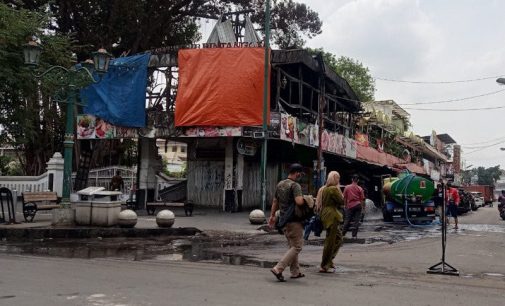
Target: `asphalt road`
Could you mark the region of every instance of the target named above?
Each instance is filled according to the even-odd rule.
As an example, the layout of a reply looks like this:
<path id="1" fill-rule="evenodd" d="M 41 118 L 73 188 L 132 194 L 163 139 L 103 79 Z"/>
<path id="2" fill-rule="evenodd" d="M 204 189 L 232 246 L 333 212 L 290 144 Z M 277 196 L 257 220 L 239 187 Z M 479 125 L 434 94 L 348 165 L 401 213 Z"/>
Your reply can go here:
<path id="1" fill-rule="evenodd" d="M 487 206 L 478 208 L 476 211 L 465 214 L 461 216 L 460 220 L 462 224 L 477 224 L 500 225 L 505 225 L 505 221 L 500 218 L 499 213 L 497 208 L 498 204 L 494 203 L 493 207 Z"/>
<path id="2" fill-rule="evenodd" d="M 440 238 L 432 236 L 395 243 L 345 244 L 337 256 L 338 272 L 333 274 L 321 274 L 316 272 L 322 249 L 321 245 L 307 245 L 302 252 L 301 261 L 304 265 L 305 278 L 278 284 L 267 268 L 243 265 L 225 265 L 214 262 L 186 262 L 177 257 L 162 257 L 155 259 L 139 261 L 113 258 L 91 259 L 63 258 L 0 254 L 0 305 L 92 305 L 96 306 L 145 305 L 386 305 L 505 305 L 505 221 L 500 220 L 495 206 L 482 208 L 475 212 L 460 217 L 462 229 L 448 232 L 447 262 L 459 269 L 461 276 L 432 275 L 426 273 L 428 267 L 441 260 Z M 285 250 L 285 245 L 280 243 L 242 250 L 257 258 L 271 262 L 279 258 Z M 277 238 L 281 236 L 261 236 Z"/>
<path id="3" fill-rule="evenodd" d="M 324 275 L 308 272 L 305 278 L 281 283 L 275 282 L 267 269 L 239 266 L 228 266 L 212 264 L 141 262 L 132 262 L 109 260 L 84 260 L 53 258 L 41 258 L 0 255 L 1 276 L 0 293 L 0 305 L 52 305 L 111 305 L 283 305 L 466 305 L 503 305 L 504 282 L 485 280 L 475 281 L 447 276 L 429 276 L 424 274 L 415 279 L 401 273 L 395 276 L 370 273 L 356 274 L 338 274 Z"/>

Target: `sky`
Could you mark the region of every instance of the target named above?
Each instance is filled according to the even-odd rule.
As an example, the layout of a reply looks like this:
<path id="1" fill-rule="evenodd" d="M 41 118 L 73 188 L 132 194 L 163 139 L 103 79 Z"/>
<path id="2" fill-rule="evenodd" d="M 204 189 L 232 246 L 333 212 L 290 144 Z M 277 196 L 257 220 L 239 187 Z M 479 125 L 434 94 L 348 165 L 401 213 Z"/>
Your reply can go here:
<path id="1" fill-rule="evenodd" d="M 505 1 L 499 0 L 296 0 L 305 4 L 318 13 L 323 23 L 322 34 L 307 40 L 306 47 L 321 48 L 338 56 L 344 55 L 358 60 L 369 69 L 371 74 L 376 80 L 375 100 L 393 100 L 411 114 L 412 131 L 419 136 L 430 135 L 433 129 L 438 134 L 448 133 L 463 148 L 462 159 L 466 167 L 472 168 L 480 166 L 489 167 L 499 165 L 505 169 L 505 151 L 501 151 L 499 147 L 505 147 L 505 85 L 501 86 L 495 81 L 498 76 L 505 76 Z M 420 103 L 462 99 L 475 96 L 481 97 L 447 103 L 425 104 Z M 435 84 L 384 81 L 379 79 L 415 82 L 435 82 Z M 213 25 L 203 24 L 203 32 L 209 31 Z M 464 109 L 504 107 L 500 109 L 464 110 Z M 417 110 L 413 108 L 426 108 L 435 110 Z M 478 81 L 468 80 L 483 79 Z"/>
<path id="2" fill-rule="evenodd" d="M 405 105 L 415 103 L 436 102 L 477 96 L 505 89 L 496 82 L 496 76 L 505 76 L 505 1 L 495 0 L 303 0 L 307 5 L 318 13 L 323 23 L 322 34 L 307 41 L 307 46 L 314 48 L 321 47 L 337 56 L 344 55 L 358 60 L 368 67 L 376 82 L 376 100 L 392 99 L 411 114 L 412 131 L 421 136 L 430 135 L 433 129 L 439 134 L 447 133 L 463 147 L 462 157 L 466 167 L 489 167 L 499 165 L 505 169 L 505 152 L 499 149 L 505 146 L 505 91 L 490 95 L 448 103 Z M 377 78 L 405 81 L 432 82 L 462 81 L 487 78 L 481 81 L 430 84 L 383 81 Z M 461 111 L 440 111 L 440 109 L 468 109 L 504 107 L 500 109 Z M 430 108 L 438 111 L 413 110 L 408 108 Z"/>

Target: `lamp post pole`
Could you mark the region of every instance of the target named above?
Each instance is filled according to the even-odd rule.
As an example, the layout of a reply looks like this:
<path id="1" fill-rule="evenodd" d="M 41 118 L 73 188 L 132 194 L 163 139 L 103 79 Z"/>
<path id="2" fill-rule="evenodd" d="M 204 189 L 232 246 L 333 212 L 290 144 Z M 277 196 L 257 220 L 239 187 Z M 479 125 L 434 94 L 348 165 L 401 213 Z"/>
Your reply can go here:
<path id="1" fill-rule="evenodd" d="M 71 85 L 68 90 L 67 97 L 66 122 L 65 136 L 64 143 L 64 175 L 63 179 L 62 200 L 62 208 L 68 208 L 70 204 L 70 198 L 72 182 L 72 171 L 73 157 L 74 135 L 74 116 L 75 94 L 75 86 Z"/>
<path id="2" fill-rule="evenodd" d="M 96 81 L 90 69 L 101 75 L 107 72 L 111 56 L 105 49 L 101 49 L 93 53 L 93 68 L 87 65 L 88 61 L 84 62 L 82 67 L 73 67 L 69 69 L 61 66 L 52 66 L 42 73 L 34 76 L 39 79 L 50 73 L 55 72 L 63 73 L 62 82 L 61 86 L 63 90 L 66 106 L 66 124 L 64 140 L 64 164 L 63 179 L 61 208 L 70 208 L 70 198 L 72 183 L 72 167 L 74 140 L 74 110 L 77 98 L 78 90 L 88 85 L 89 82 L 98 83 L 100 79 Z M 35 41 L 31 41 L 24 46 L 24 50 L 25 64 L 34 67 L 38 67 L 40 56 L 42 49 Z M 89 81 L 80 86 L 80 74 L 84 74 L 84 77 Z"/>
<path id="3" fill-rule="evenodd" d="M 261 185 L 261 201 L 262 209 L 265 213 L 266 207 L 266 173 L 267 155 L 268 133 L 267 124 L 268 116 L 269 78 L 269 67 L 270 57 L 269 50 L 270 46 L 269 42 L 270 36 L 270 0 L 266 0 L 265 17 L 265 39 L 264 48 L 265 52 L 264 57 L 264 83 L 263 106 L 263 123 L 262 127 L 263 141 L 261 155 L 260 173 Z"/>

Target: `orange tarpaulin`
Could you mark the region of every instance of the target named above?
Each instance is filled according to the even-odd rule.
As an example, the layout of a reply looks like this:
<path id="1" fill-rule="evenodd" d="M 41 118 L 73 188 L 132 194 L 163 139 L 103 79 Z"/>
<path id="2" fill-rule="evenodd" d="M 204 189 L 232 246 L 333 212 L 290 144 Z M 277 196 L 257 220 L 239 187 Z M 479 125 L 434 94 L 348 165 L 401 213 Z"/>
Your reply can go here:
<path id="1" fill-rule="evenodd" d="M 239 126 L 262 125 L 263 121 L 263 95 L 264 73 L 264 48 L 212 48 L 210 49 L 186 49 L 180 50 L 178 55 L 179 71 L 179 82 L 175 110 L 175 126 Z M 270 108 L 270 99 L 268 98 L 267 112 Z M 269 122 L 269 112 L 266 120 Z"/>

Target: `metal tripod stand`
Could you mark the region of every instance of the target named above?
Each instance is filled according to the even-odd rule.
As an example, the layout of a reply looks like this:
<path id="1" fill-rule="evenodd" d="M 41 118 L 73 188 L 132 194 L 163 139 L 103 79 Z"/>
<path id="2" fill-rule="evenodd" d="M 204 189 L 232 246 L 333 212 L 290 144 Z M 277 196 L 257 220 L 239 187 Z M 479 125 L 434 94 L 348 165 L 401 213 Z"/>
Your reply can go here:
<path id="1" fill-rule="evenodd" d="M 432 274 L 439 274 L 448 275 L 459 276 L 459 271 L 445 261 L 446 240 L 447 236 L 446 208 L 446 185 L 444 182 L 442 185 L 443 191 L 442 196 L 443 194 L 443 201 L 442 212 L 441 216 L 442 222 L 442 258 L 440 262 L 430 267 L 427 271 L 427 273 Z"/>

